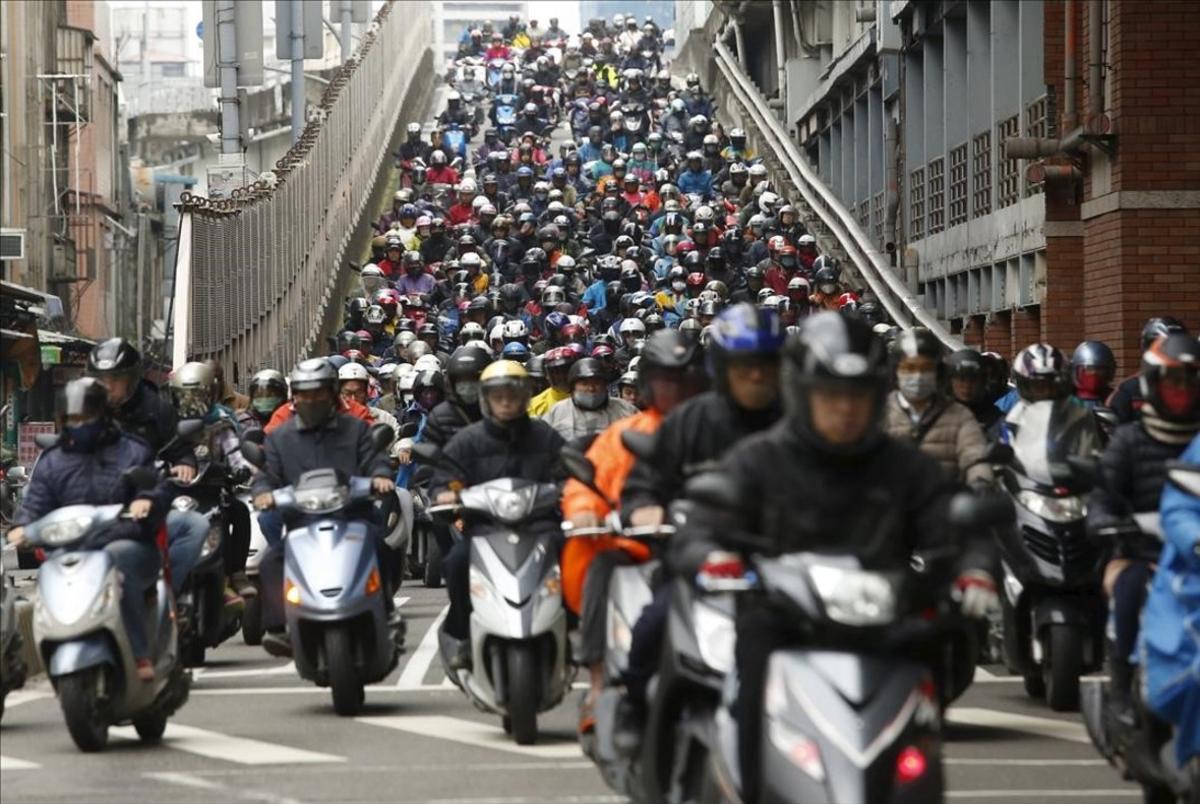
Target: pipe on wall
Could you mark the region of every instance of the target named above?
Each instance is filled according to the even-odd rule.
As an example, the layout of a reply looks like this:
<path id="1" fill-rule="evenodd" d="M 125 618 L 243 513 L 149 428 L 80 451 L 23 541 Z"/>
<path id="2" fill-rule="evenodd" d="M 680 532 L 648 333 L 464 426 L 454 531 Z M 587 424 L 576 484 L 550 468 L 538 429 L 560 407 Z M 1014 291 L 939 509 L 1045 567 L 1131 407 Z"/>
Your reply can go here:
<path id="1" fill-rule="evenodd" d="M 1077 32 L 1076 25 L 1075 0 L 1065 0 L 1064 5 L 1065 26 L 1064 31 L 1064 79 L 1063 102 L 1063 129 L 1068 131 L 1076 128 L 1078 121 L 1076 101 L 1076 82 Z"/>
<path id="2" fill-rule="evenodd" d="M 1100 118 L 1104 113 L 1104 100 L 1102 86 L 1102 30 L 1103 0 L 1089 0 L 1088 9 L 1088 115 L 1084 125 L 1090 130 L 1101 125 Z"/>
<path id="3" fill-rule="evenodd" d="M 778 75 L 777 81 L 778 85 L 778 98 L 786 105 L 786 53 L 784 39 L 784 29 L 783 4 L 782 0 L 773 0 L 773 13 L 774 33 Z"/>

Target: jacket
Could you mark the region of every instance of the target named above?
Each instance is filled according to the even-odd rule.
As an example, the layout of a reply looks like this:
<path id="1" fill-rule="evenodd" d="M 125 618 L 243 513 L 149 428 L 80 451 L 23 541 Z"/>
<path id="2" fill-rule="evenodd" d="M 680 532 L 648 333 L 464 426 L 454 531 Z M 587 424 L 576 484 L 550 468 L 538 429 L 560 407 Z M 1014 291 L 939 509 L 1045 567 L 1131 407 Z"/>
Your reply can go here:
<path id="1" fill-rule="evenodd" d="M 143 441 L 156 453 L 175 438 L 178 419 L 174 406 L 161 395 L 156 385 L 143 379 L 130 396 L 113 414 L 114 421 L 121 430 L 134 436 Z M 171 464 L 196 466 L 196 462 L 191 449 L 186 443 L 179 441 L 160 456 Z"/>
<path id="2" fill-rule="evenodd" d="M 463 428 L 446 445 L 443 452 L 453 469 L 438 465 L 431 486 L 435 495 L 445 490 L 456 490 L 499 478 L 514 477 L 540 482 L 552 482 L 561 478 L 559 453 L 565 442 L 557 432 L 540 420 L 525 417 L 504 427 L 485 419 Z"/>
<path id="3" fill-rule="evenodd" d="M 972 413 L 965 406 L 944 397 L 936 397 L 915 424 L 910 415 L 911 409 L 897 390 L 888 395 L 885 429 L 892 438 L 912 443 L 936 460 L 950 476 L 971 486 L 990 485 L 994 479 L 990 464 L 981 461 L 989 449 L 982 430 Z"/>
<path id="4" fill-rule="evenodd" d="M 715 468 L 716 462 L 731 446 L 746 436 L 770 426 L 780 417 L 778 407 L 759 412 L 745 411 L 717 391 L 708 391 L 690 399 L 673 410 L 664 419 L 655 440 L 655 450 L 652 460 L 638 459 L 627 478 L 621 498 L 622 512 L 631 512 L 638 508 L 652 505 L 665 506 L 681 495 L 686 480 L 695 474 Z"/>
<path id="5" fill-rule="evenodd" d="M 573 399 L 567 398 L 555 404 L 542 419 L 552 427 L 567 441 L 585 438 L 597 434 L 616 421 L 637 414 L 637 408 L 626 401 L 610 397 L 603 408 L 596 410 L 586 410 L 576 406 Z"/>
<path id="6" fill-rule="evenodd" d="M 339 411 L 348 414 L 369 424 L 373 424 L 376 420 L 370 409 L 356 401 L 339 397 Z M 270 420 L 264 429 L 268 435 L 294 417 L 294 405 L 291 401 L 276 409 Z"/>
<path id="7" fill-rule="evenodd" d="M 131 487 L 122 475 L 126 470 L 141 466 L 152 466 L 155 456 L 154 451 L 144 440 L 113 428 L 106 433 L 97 449 L 91 452 L 69 451 L 60 444 L 43 451 L 29 477 L 15 520 L 17 525 L 29 524 L 64 506 L 82 504 L 91 505 L 128 504 L 135 499 L 149 499 L 153 503 L 150 516 L 140 521 L 121 520 L 111 525 L 98 541 L 104 543 L 122 539 L 153 541 L 160 524 L 164 521 L 172 495 L 171 487 L 161 477 L 153 489 L 137 490 Z"/>
<path id="8" fill-rule="evenodd" d="M 679 176 L 677 185 L 681 193 L 686 195 L 697 194 L 708 200 L 712 195 L 712 174 L 708 171 L 695 171 L 685 170 Z"/>
<path id="9" fill-rule="evenodd" d="M 607 500 L 619 500 L 625 482 L 635 462 L 634 456 L 622 445 L 621 436 L 626 430 L 645 433 L 655 433 L 661 425 L 664 416 L 657 409 L 652 408 L 618 420 L 598 435 L 586 454 L 595 467 L 595 484 L 605 496 L 600 497 L 577 480 L 569 479 L 564 487 L 561 507 L 564 521 L 568 521 L 588 511 L 602 521 L 611 510 Z M 618 547 L 638 553 L 637 557 L 643 560 L 649 557 L 649 551 L 637 543 L 607 536 L 603 537 L 567 539 L 561 556 L 561 566 L 564 602 L 575 613 L 581 612 L 583 587 L 590 562 L 598 553 Z"/>
<path id="10" fill-rule="evenodd" d="M 551 386 L 535 396 L 531 400 L 528 407 L 528 412 L 530 416 L 537 417 L 545 416 L 555 404 L 570 397 L 570 391 L 560 391 Z"/>
<path id="11" fill-rule="evenodd" d="M 736 492 L 737 506 L 733 511 L 702 508 L 688 519 L 696 525 L 687 539 L 672 539 L 667 556 L 672 570 L 693 574 L 710 550 L 720 548 L 746 551 L 738 535 L 758 537 L 764 543 L 752 552 L 779 554 L 802 551 L 851 553 L 868 569 L 906 568 L 914 551 L 946 548 L 956 540 L 948 519 L 949 500 L 960 487 L 943 473 L 935 460 L 912 446 L 883 435 L 867 452 L 846 457 L 824 450 L 801 435 L 786 420 L 733 446 L 721 461 L 719 471 Z M 989 543 L 985 534 L 967 543 L 955 562 L 959 569 L 987 569 L 992 561 Z"/>
<path id="12" fill-rule="evenodd" d="M 345 413 L 337 413 L 322 426 L 306 430 L 300 428 L 298 418 L 290 418 L 273 430 L 268 430 L 264 445 L 267 460 L 264 466 L 254 477 L 252 488 L 255 495 L 296 483 L 303 473 L 317 469 L 333 469 L 347 476 L 392 477 L 386 454 L 375 450 L 370 439 L 370 428 L 366 422 Z"/>
<path id="13" fill-rule="evenodd" d="M 434 407 L 429 414 L 420 440 L 440 447 L 444 445 L 463 428 L 472 423 L 481 420 L 478 405 L 464 406 L 450 400 L 445 400 Z"/>

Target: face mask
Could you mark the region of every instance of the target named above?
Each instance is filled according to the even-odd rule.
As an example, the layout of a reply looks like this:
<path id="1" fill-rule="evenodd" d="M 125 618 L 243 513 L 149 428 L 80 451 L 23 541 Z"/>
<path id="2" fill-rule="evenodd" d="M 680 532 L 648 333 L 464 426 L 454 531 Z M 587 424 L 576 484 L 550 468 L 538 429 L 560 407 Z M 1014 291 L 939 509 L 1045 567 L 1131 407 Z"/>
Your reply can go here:
<path id="1" fill-rule="evenodd" d="M 455 383 L 454 388 L 456 396 L 465 404 L 476 404 L 479 399 L 479 383 L 467 381 Z"/>
<path id="2" fill-rule="evenodd" d="M 902 395 L 907 399 L 913 401 L 922 401 L 927 399 L 935 393 L 937 386 L 937 374 L 932 372 L 911 372 L 897 374 L 897 386 Z"/>
<path id="3" fill-rule="evenodd" d="M 686 281 L 672 281 L 672 289 L 677 293 L 682 293 L 686 288 Z"/>
<path id="4" fill-rule="evenodd" d="M 585 410 L 596 410 L 604 406 L 607 400 L 607 395 L 604 391 L 596 392 L 586 392 L 578 390 L 572 393 L 572 398 L 576 406 Z"/>
<path id="5" fill-rule="evenodd" d="M 331 417 L 334 411 L 334 404 L 330 399 L 307 401 L 298 401 L 294 403 L 296 413 L 300 420 L 302 429 L 312 429 L 322 425 Z"/>
<path id="6" fill-rule="evenodd" d="M 281 397 L 260 397 L 252 400 L 251 405 L 256 412 L 263 415 L 268 415 L 274 412 L 283 401 Z"/>
<path id="7" fill-rule="evenodd" d="M 65 427 L 64 431 L 67 440 L 64 445 L 65 450 L 75 452 L 91 452 L 95 450 L 106 428 L 104 420 L 97 420 L 73 427 Z"/>

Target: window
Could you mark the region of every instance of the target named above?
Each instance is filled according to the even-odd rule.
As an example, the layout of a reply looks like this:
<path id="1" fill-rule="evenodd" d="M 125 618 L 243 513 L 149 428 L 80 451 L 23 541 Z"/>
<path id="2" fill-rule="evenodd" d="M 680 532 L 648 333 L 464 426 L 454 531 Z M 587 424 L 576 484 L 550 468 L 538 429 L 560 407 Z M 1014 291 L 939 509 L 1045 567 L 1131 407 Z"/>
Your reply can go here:
<path id="1" fill-rule="evenodd" d="M 991 212 L 992 171 L 991 166 L 991 132 L 987 131 L 976 136 L 973 140 L 973 155 L 972 170 L 974 187 L 973 194 L 972 215 L 976 218 L 984 216 Z"/>
<path id="2" fill-rule="evenodd" d="M 1020 194 L 1019 182 L 1020 176 L 1020 160 L 1004 158 L 998 160 L 997 199 L 997 207 L 1001 208 L 1016 203 Z M 998 124 L 998 140 L 1002 145 L 1005 139 L 1018 136 L 1020 130 L 1019 115 L 1014 115 Z"/>
<path id="3" fill-rule="evenodd" d="M 910 174 L 909 202 L 910 238 L 914 240 L 920 239 L 924 236 L 925 222 L 925 167 L 914 169 Z"/>
<path id="4" fill-rule="evenodd" d="M 1026 129 L 1026 135 L 1032 137 L 1047 137 L 1047 99 L 1044 95 L 1029 104 L 1025 111 Z M 1023 183 L 1025 196 L 1028 197 L 1041 192 L 1044 186 L 1040 183 L 1029 182 L 1027 178 Z"/>
<path id="5" fill-rule="evenodd" d="M 934 234 L 942 231 L 945 227 L 945 157 L 939 157 L 928 162 L 928 234 Z"/>
<path id="6" fill-rule="evenodd" d="M 950 175 L 949 198 L 949 218 L 948 225 L 953 226 L 966 222 L 968 218 L 967 183 L 967 144 L 963 143 L 949 152 Z"/>
<path id="7" fill-rule="evenodd" d="M 166 78 L 181 78 L 185 76 L 186 63 L 180 62 L 168 62 L 159 64 L 161 77 Z"/>
<path id="8" fill-rule="evenodd" d="M 873 235 L 877 244 L 883 245 L 885 241 L 884 225 L 885 199 L 886 194 L 883 191 L 875 195 L 872 200 L 872 215 Z"/>

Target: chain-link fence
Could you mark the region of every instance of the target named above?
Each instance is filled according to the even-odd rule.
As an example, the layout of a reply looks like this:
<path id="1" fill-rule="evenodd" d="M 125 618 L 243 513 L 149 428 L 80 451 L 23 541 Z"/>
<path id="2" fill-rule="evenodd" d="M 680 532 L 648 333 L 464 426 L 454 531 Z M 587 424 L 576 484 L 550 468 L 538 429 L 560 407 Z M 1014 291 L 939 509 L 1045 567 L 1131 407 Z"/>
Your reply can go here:
<path id="1" fill-rule="evenodd" d="M 354 55 L 332 79 L 301 137 L 268 175 L 224 201 L 188 195 L 182 197 L 173 360 L 216 358 L 224 363 L 228 375 L 245 377 L 263 366 L 287 370 L 316 347 L 326 309 L 335 298 L 341 266 L 352 235 L 368 201 L 407 92 L 430 41 L 430 3 L 389 2 L 380 11 Z"/>

